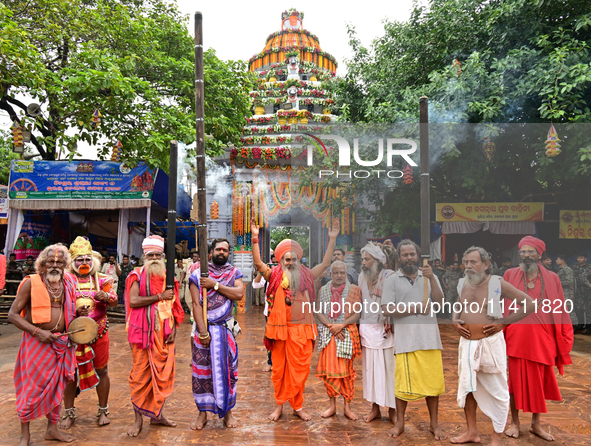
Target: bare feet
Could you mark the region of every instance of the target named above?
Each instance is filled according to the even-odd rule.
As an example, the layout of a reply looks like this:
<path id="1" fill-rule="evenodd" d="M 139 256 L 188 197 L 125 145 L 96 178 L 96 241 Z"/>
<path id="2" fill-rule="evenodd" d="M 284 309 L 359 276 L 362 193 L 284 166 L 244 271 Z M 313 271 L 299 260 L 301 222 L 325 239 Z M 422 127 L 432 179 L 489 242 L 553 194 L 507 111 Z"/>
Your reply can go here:
<path id="1" fill-rule="evenodd" d="M 167 419 L 162 413 L 161 416 L 160 420 L 151 419 L 149 424 L 156 425 L 162 425 L 170 427 L 176 427 L 177 425 L 174 421 Z"/>
<path id="2" fill-rule="evenodd" d="M 271 372 L 272 370 L 272 365 L 271 365 L 267 363 L 263 368 L 262 371 L 267 372 Z"/>
<path id="3" fill-rule="evenodd" d="M 26 436 L 22 435 L 20 440 L 18 444 L 18 446 L 29 446 L 30 436 Z"/>
<path id="4" fill-rule="evenodd" d="M 501 442 L 502 434 L 493 431 L 490 445 L 493 446 L 500 446 L 501 444 Z"/>
<path id="5" fill-rule="evenodd" d="M 478 433 L 479 432 L 470 433 L 472 432 L 467 432 L 457 437 L 453 437 L 449 440 L 452 444 L 475 443 L 480 443 L 481 439 Z"/>
<path id="6" fill-rule="evenodd" d="M 135 419 L 134 423 L 130 428 L 127 433 L 128 436 L 133 437 L 137 437 L 141 431 L 142 430 L 143 422 L 143 417 L 135 411 Z"/>
<path id="7" fill-rule="evenodd" d="M 283 406 L 281 405 L 277 405 L 276 409 L 270 414 L 268 418 L 272 421 L 276 421 L 280 418 L 282 414 Z"/>
<path id="8" fill-rule="evenodd" d="M 513 424 L 513 422 L 510 426 L 510 428 L 505 431 L 505 435 L 514 438 L 518 438 L 519 436 L 519 425 Z"/>
<path id="9" fill-rule="evenodd" d="M 324 412 L 321 415 L 322 418 L 328 418 L 333 416 L 336 412 L 336 406 L 331 404 L 329 408 Z"/>
<path id="10" fill-rule="evenodd" d="M 442 440 L 447 438 L 447 437 L 443 430 L 437 425 L 438 426 L 432 427 L 434 426 L 430 426 L 429 430 L 433 433 L 435 440 Z"/>
<path id="11" fill-rule="evenodd" d="M 73 442 L 75 438 L 72 436 L 61 431 L 57 428 L 57 424 L 50 423 L 47 428 L 44 438 L 47 440 L 55 440 L 68 443 Z"/>
<path id="12" fill-rule="evenodd" d="M 403 433 L 404 431 L 404 424 L 402 423 L 396 423 L 394 426 L 394 427 L 387 431 L 387 434 L 392 437 L 397 437 Z"/>
<path id="13" fill-rule="evenodd" d="M 388 416 L 393 424 L 396 424 L 397 419 L 396 416 L 396 409 L 392 408 L 389 408 L 388 411 Z"/>
<path id="14" fill-rule="evenodd" d="M 105 413 L 101 413 L 98 420 L 98 425 L 101 426 L 107 425 L 110 424 L 110 421 Z"/>
<path id="15" fill-rule="evenodd" d="M 205 425 L 207 422 L 207 412 L 203 411 L 204 412 L 199 412 L 199 413 L 193 422 L 191 423 L 190 428 L 194 430 L 202 430 Z"/>
<path id="16" fill-rule="evenodd" d="M 298 411 L 294 411 L 297 416 L 304 421 L 308 421 L 311 420 L 312 417 L 306 412 L 302 409 Z"/>
<path id="17" fill-rule="evenodd" d="M 68 417 L 66 418 L 61 420 L 58 426 L 60 430 L 61 429 L 69 429 L 74 423 L 75 419 Z"/>
<path id="18" fill-rule="evenodd" d="M 374 419 L 378 419 L 381 418 L 381 414 L 379 406 L 373 403 L 372 408 L 372 409 L 369 414 L 363 417 L 365 422 L 368 423 L 374 420 Z"/>
<path id="19" fill-rule="evenodd" d="M 359 415 L 353 412 L 350 407 L 350 404 L 345 403 L 344 410 L 344 415 L 348 418 L 354 421 L 358 421 L 359 419 Z"/>
<path id="20" fill-rule="evenodd" d="M 553 441 L 556 439 L 550 434 L 542 429 L 541 425 L 532 423 L 530 427 L 529 432 L 540 437 L 541 438 L 547 441 Z"/>
<path id="21" fill-rule="evenodd" d="M 236 419 L 233 416 L 231 412 L 232 411 L 228 411 L 224 417 L 224 419 L 223 417 L 224 422 L 228 428 L 234 428 L 238 427 L 238 423 Z"/>

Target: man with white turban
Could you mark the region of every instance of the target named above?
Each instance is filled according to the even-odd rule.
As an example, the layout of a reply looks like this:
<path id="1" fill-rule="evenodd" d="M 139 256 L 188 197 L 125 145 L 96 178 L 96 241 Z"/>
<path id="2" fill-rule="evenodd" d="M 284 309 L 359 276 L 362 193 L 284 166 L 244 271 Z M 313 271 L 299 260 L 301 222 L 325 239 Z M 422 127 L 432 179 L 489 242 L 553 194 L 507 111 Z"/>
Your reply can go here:
<path id="1" fill-rule="evenodd" d="M 266 348 L 272 352 L 272 377 L 277 407 L 268 418 L 272 421 L 277 421 L 282 413 L 284 404 L 289 401 L 299 418 L 305 421 L 311 420 L 311 416 L 303 410 L 303 396 L 306 380 L 309 374 L 314 342 L 317 333 L 311 306 L 315 303 L 316 297 L 314 282 L 330 265 L 337 236 L 341 229 L 336 219 L 329 234 L 329 242 L 322 263 L 311 270 L 301 264 L 303 249 L 297 242 L 287 239 L 278 244 L 274 252 L 280 264 L 271 268 L 261 261 L 259 250 L 259 227 L 253 220 L 251 228 L 254 266 L 269 284 L 267 291 L 268 315 L 264 341 Z"/>
<path id="2" fill-rule="evenodd" d="M 389 407 L 389 417 L 394 424 L 395 420 L 395 410 L 394 373 L 395 369 L 394 338 L 389 321 L 381 314 L 381 305 L 384 282 L 394 271 L 385 268 L 387 261 L 386 255 L 378 245 L 370 243 L 361 249 L 362 267 L 362 272 L 359 278 L 359 286 L 361 290 L 363 307 L 363 313 L 360 320 L 359 332 L 361 340 L 362 350 L 363 385 L 363 397 L 373 404 L 370 413 L 364 416 L 365 423 L 381 417 L 380 406 Z"/>

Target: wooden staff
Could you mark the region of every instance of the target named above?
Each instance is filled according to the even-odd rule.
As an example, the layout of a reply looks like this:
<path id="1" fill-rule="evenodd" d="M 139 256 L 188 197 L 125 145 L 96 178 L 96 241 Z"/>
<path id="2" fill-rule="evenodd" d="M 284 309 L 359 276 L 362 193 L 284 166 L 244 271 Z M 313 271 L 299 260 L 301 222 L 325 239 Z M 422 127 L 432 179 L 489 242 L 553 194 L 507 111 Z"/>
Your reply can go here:
<path id="1" fill-rule="evenodd" d="M 203 53 L 203 36 L 202 13 L 196 11 L 194 28 L 195 34 L 195 101 L 196 123 L 196 161 L 198 208 L 198 248 L 200 260 L 201 277 L 209 277 L 208 267 L 206 199 L 205 155 L 204 103 L 204 76 Z M 206 329 L 208 325 L 207 314 L 207 290 L 202 286 L 203 307 L 203 316 Z"/>
<path id="2" fill-rule="evenodd" d="M 170 142 L 170 146 L 168 196 L 167 235 L 166 289 L 174 290 L 175 270 L 176 218 L 177 184 L 178 146 L 178 142 L 174 140 Z"/>
<path id="3" fill-rule="evenodd" d="M 423 259 L 423 266 L 427 266 L 430 255 L 430 187 L 429 164 L 429 150 L 428 107 L 428 98 L 424 96 L 420 98 L 420 169 L 421 173 L 420 180 L 421 230 L 421 256 Z M 423 302 L 423 311 L 428 303 L 428 280 L 424 277 Z"/>

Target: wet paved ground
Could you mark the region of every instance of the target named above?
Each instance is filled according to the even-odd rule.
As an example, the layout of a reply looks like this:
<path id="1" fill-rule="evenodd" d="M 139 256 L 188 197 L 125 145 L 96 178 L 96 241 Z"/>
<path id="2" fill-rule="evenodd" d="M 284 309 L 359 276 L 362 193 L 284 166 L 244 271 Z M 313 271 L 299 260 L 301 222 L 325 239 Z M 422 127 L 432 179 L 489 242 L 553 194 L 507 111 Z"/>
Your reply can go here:
<path id="1" fill-rule="evenodd" d="M 262 342 L 264 323 L 261 307 L 254 307 L 245 315 L 237 316 L 244 332 L 238 339 L 240 354 L 238 401 L 235 413 L 241 427 L 232 430 L 224 427 L 220 419 L 210 419 L 203 432 L 192 431 L 188 426 L 196 414 L 191 392 L 189 323 L 182 324 L 177 341 L 177 370 L 175 390 L 165 407 L 166 415 L 179 424 L 176 428 L 151 426 L 145 421 L 143 430 L 137 439 L 127 437 L 126 432 L 134 417 L 129 397 L 128 376 L 131 366 L 131 358 L 123 324 L 111 324 L 111 361 L 109 365 L 111 380 L 111 394 L 109 403 L 112 421 L 110 426 L 99 428 L 96 423 L 97 400 L 95 392 L 91 390 L 78 397 L 76 403 L 78 418 L 70 432 L 78 438 L 77 443 L 101 446 L 118 444 L 129 445 L 191 444 L 276 445 L 400 445 L 449 444 L 449 440 L 435 442 L 428 430 L 428 412 L 424 402 L 409 403 L 406 432 L 394 441 L 385 432 L 392 426 L 386 418 L 369 423 L 349 421 L 342 414 L 342 402 L 339 403 L 337 416 L 327 420 L 321 419 L 319 414 L 327 408 L 328 399 L 323 385 L 314 375 L 318 354 L 314 354 L 311 373 L 307 383 L 304 408 L 313 415 L 313 419 L 306 423 L 299 420 L 286 405 L 283 416 L 278 423 L 267 422 L 267 415 L 275 408 L 270 374 L 261 371 L 266 359 Z M 572 365 L 567 367 L 565 376 L 558 379 L 563 398 L 563 402 L 548 402 L 549 413 L 542 416 L 543 425 L 558 439 L 554 444 L 591 445 L 591 337 L 577 334 Z M 21 333 L 10 325 L 0 325 L 0 352 L 0 445 L 16 444 L 21 431 L 15 409 L 12 375 Z M 463 411 L 458 408 L 456 402 L 457 368 L 457 337 L 450 326 L 442 325 L 441 332 L 444 347 L 443 358 L 447 392 L 440 398 L 440 422 L 448 435 L 456 435 L 465 429 Z M 506 438 L 502 442 L 507 445 L 542 445 L 548 443 L 527 432 L 529 416 L 522 415 L 521 437 L 517 440 Z M 353 410 L 362 415 L 369 411 L 371 405 L 362 399 L 362 382 L 359 362 Z M 32 445 L 57 444 L 42 441 L 46 422 L 44 418 L 31 422 Z M 488 419 L 479 412 L 478 417 L 483 443 L 489 444 L 492 427 Z"/>

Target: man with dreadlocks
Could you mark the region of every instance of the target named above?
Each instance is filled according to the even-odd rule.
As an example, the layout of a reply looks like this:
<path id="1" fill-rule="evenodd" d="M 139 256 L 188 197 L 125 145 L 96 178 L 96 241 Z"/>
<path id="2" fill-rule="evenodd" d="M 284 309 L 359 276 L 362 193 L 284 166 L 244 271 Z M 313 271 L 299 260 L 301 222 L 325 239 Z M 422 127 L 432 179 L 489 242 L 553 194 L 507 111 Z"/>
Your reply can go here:
<path id="1" fill-rule="evenodd" d="M 311 420 L 311 416 L 303 410 L 303 394 L 306 380 L 309 374 L 314 341 L 317 333 L 311 308 L 316 299 L 314 281 L 330 266 L 337 235 L 341 229 L 337 219 L 333 223 L 333 228 L 329 233 L 329 242 L 322 263 L 311 270 L 300 264 L 303 254 L 303 249 L 297 242 L 287 239 L 278 244 L 274 252 L 280 264 L 271 269 L 261 261 L 259 250 L 259 227 L 253 219 L 251 228 L 254 264 L 258 271 L 269 283 L 267 291 L 267 300 L 269 304 L 269 311 L 265 334 L 265 344 L 272 353 L 272 378 L 277 406 L 268 418 L 272 421 L 277 421 L 282 413 L 284 404 L 289 401 L 299 418 L 305 421 Z"/>
<path id="2" fill-rule="evenodd" d="M 76 367 L 75 347 L 69 343 L 67 337 L 60 337 L 59 333 L 67 332 L 68 326 L 76 315 L 74 282 L 70 274 L 66 272 L 70 265 L 70 255 L 66 247 L 61 245 L 50 245 L 40 253 L 35 265 L 38 274 L 27 276 L 21 284 L 8 314 L 9 321 L 24 332 L 15 364 L 14 379 L 16 390 L 16 407 L 18 416 L 21 422 L 21 433 L 20 446 L 28 445 L 30 440 L 29 422 L 44 415 L 48 418 L 45 439 L 71 442 L 75 438 L 58 429 L 57 424 L 64 390 L 68 382 L 74 380 Z"/>
<path id="3" fill-rule="evenodd" d="M 519 435 L 519 410 L 532 413 L 530 432 L 548 441 L 554 440 L 553 436 L 541 428 L 540 413 L 547 413 L 546 400 L 562 401 L 553 366 L 562 374 L 564 365 L 573 364 L 570 355 L 574 338 L 570 318 L 564 306 L 565 300 L 560 280 L 556 274 L 541 266 L 541 257 L 545 250 L 545 243 L 540 239 L 527 235 L 519 243 L 519 251 L 522 261 L 519 267 L 509 269 L 504 275 L 504 280 L 528 294 L 537 304 L 537 311 L 527 317 L 519 324 L 508 325 L 505 330 L 508 361 L 511 416 L 511 425 L 505 434 L 516 439 Z M 505 305 L 505 316 L 512 310 Z M 545 304 L 548 311 L 544 311 Z"/>

